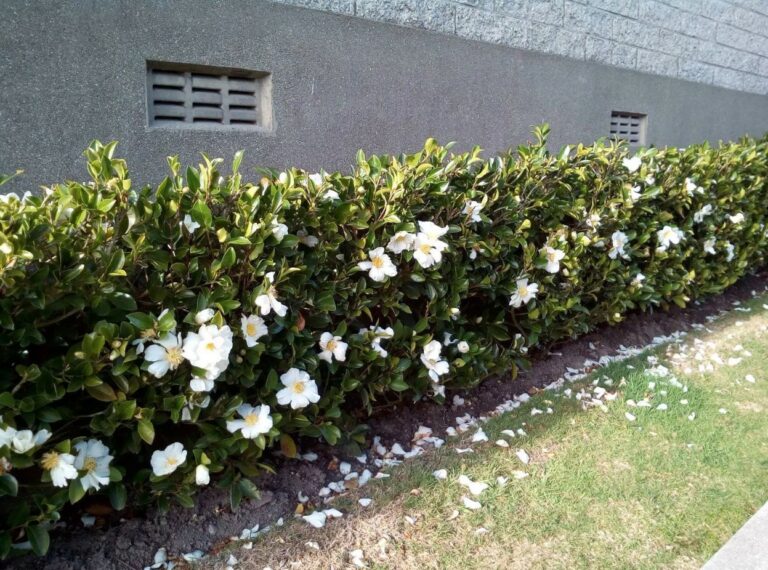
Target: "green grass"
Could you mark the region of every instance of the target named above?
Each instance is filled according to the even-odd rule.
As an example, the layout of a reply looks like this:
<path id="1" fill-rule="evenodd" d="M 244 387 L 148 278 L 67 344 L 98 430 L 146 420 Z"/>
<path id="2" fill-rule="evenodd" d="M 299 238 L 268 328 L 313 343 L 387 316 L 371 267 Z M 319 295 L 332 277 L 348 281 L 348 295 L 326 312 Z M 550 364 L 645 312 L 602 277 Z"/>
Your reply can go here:
<path id="1" fill-rule="evenodd" d="M 733 312 L 709 326 L 712 331 L 693 334 L 683 340 L 691 355 L 694 337 L 713 345 L 704 352 L 717 352 L 725 361 L 737 355 L 733 347 L 739 344 L 752 353 L 735 366 L 716 366 L 714 372 L 699 373 L 694 357 L 674 366 L 671 356 L 681 349 L 673 344 L 596 371 L 589 380 L 570 386 L 575 391 L 596 381 L 618 397 L 603 409 L 583 410 L 580 402 L 556 393 L 540 393 L 517 411 L 491 419 L 483 427 L 491 442 L 474 446 L 475 453 L 458 455 L 453 448 L 467 444 L 449 439 L 447 447 L 391 470 L 392 478 L 368 486 L 353 497 L 339 498 L 334 505 L 349 514 L 317 531 L 299 520 L 258 540 L 251 551 L 234 550 L 244 569 L 291 568 L 290 562 L 301 562 L 301 568 L 345 567 L 350 549 L 362 548 L 369 568 L 505 568 L 699 568 L 768 498 L 768 315 L 763 297 L 744 304 L 751 312 Z M 494 484 L 478 498 L 484 507 L 474 512 L 461 507 L 461 497 L 469 493 L 455 481 L 460 474 L 492 484 L 498 476 L 511 477 L 504 488 Z M 647 374 L 649 354 L 655 355 L 688 389 L 687 393 Z M 649 398 L 654 408 L 629 408 L 625 401 Z M 524 428 L 528 435 L 512 439 L 501 436 L 501 430 Z M 358 496 L 371 496 L 375 502 L 366 510 L 355 505 Z M 531 455 L 531 464 L 523 465 L 514 452 L 522 448 Z M 434 469 L 447 468 L 449 479 L 440 482 L 431 475 Z M 555 413 L 530 416 L 532 408 L 552 407 Z M 510 476 L 515 469 L 530 474 L 520 481 Z M 495 446 L 495 439 L 508 439 L 511 448 Z M 310 539 L 322 546 L 319 552 L 305 546 Z M 662 401 L 668 405 L 667 412 L 654 409 Z M 637 416 L 633 423 L 624 416 L 627 410 Z M 754 384 L 744 381 L 748 373 L 757 378 Z M 489 530 L 484 535 L 475 534 L 480 527 Z M 406 516 L 416 518 L 415 525 L 405 521 Z M 460 516 L 451 520 L 450 514 L 457 509 Z"/>

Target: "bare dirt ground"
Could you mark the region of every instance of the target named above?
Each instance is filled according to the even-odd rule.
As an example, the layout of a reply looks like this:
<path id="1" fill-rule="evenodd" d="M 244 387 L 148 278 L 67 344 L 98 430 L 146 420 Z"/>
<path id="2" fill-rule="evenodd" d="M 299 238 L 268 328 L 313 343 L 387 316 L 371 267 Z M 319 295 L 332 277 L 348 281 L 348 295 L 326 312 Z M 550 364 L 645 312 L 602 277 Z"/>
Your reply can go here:
<path id="1" fill-rule="evenodd" d="M 261 477 L 255 481 L 263 493 L 259 501 L 245 501 L 234 513 L 229 507 L 229 494 L 213 487 L 200 492 L 194 509 L 174 508 L 163 514 L 151 510 L 146 513 L 122 513 L 123 519 L 109 522 L 107 517 L 100 519 L 96 528 L 84 529 L 79 522 L 81 511 L 66 514 L 67 527 L 52 534 L 52 546 L 47 556 L 40 558 L 27 557 L 0 563 L 0 568 L 16 570 L 120 570 L 142 568 L 151 564 L 155 551 L 164 546 L 171 556 L 198 550 L 208 552 L 227 542 L 230 537 L 239 535 L 244 528 L 267 525 L 292 514 L 298 491 L 313 496 L 328 482 L 338 478 L 338 473 L 325 467 L 343 454 L 339 450 L 316 444 L 311 449 L 321 457 L 315 463 L 272 457 L 275 473 Z M 500 403 L 520 393 L 534 391 L 560 378 L 567 367 L 580 368 L 586 358 L 595 359 L 615 353 L 620 346 L 645 346 L 655 337 L 689 329 L 692 323 L 705 323 L 705 317 L 734 307 L 734 303 L 750 298 L 753 290 L 762 291 L 768 282 L 768 271 L 746 277 L 720 295 L 706 299 L 685 309 L 633 314 L 617 326 L 601 328 L 587 335 L 554 348 L 552 353 L 532 354 L 532 368 L 513 380 L 507 376 L 491 377 L 473 389 L 460 393 L 466 402 L 461 411 L 478 417 L 492 410 Z M 370 434 L 381 436 L 384 443 L 409 442 L 419 425 L 429 426 L 438 435 L 454 424 L 456 410 L 430 401 L 401 404 L 380 412 L 369 420 Z"/>

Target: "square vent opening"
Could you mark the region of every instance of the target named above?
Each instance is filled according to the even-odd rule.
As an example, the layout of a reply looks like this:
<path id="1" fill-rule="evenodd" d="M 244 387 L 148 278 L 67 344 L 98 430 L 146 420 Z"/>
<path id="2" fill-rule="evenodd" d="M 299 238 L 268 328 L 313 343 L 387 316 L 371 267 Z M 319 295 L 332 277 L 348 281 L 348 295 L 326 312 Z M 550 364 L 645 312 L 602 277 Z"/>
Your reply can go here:
<path id="1" fill-rule="evenodd" d="M 647 115 L 641 113 L 612 111 L 611 115 L 610 132 L 611 137 L 621 139 L 626 141 L 631 145 L 646 145 L 646 135 Z"/>
<path id="2" fill-rule="evenodd" d="M 150 128 L 212 130 L 247 130 L 272 131 L 271 76 L 268 72 L 164 62 L 147 62 L 147 96 L 148 124 Z"/>

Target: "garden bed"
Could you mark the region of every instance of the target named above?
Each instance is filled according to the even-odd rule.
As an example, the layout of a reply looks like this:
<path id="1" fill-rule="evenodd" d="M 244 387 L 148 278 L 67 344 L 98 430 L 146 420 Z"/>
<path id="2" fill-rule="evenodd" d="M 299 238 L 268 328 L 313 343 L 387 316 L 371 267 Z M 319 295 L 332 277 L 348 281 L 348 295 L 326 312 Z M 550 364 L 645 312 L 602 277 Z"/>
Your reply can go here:
<path id="1" fill-rule="evenodd" d="M 209 487 L 199 494 L 196 506 L 192 510 L 174 506 L 165 515 L 150 511 L 144 517 L 138 513 L 122 522 L 111 520 L 111 516 L 98 517 L 97 528 L 83 529 L 79 520 L 81 511 L 67 513 L 68 526 L 56 533 L 49 554 L 42 558 L 29 557 L 0 563 L 1 567 L 11 570 L 79 570 L 83 568 L 117 570 L 149 566 L 158 548 L 165 547 L 170 557 L 194 551 L 214 552 L 228 543 L 231 536 L 240 536 L 242 529 L 274 524 L 280 517 L 290 517 L 296 508 L 298 492 L 313 496 L 328 482 L 338 478 L 338 471 L 326 466 L 345 455 L 338 449 L 318 444 L 301 452 L 315 451 L 320 458 L 313 462 L 272 458 L 276 473 L 260 477 L 256 482 L 262 493 L 262 500 L 244 501 L 236 512 L 229 509 L 229 493 Z M 459 413 L 477 417 L 489 412 L 502 402 L 524 392 L 532 393 L 561 377 L 567 367 L 576 368 L 583 366 L 585 360 L 614 354 L 620 346 L 645 346 L 657 337 L 689 329 L 692 324 L 705 322 L 707 316 L 716 314 L 750 298 L 755 290 L 762 291 L 768 282 L 768 273 L 762 272 L 744 278 L 721 295 L 710 297 L 685 309 L 673 308 L 667 312 L 634 313 L 617 326 L 605 326 L 592 333 L 552 348 L 552 354 L 534 354 L 532 367 L 514 380 L 503 376 L 490 378 L 473 389 L 457 392 L 466 400 Z M 429 425 L 435 433 L 444 433 L 446 428 L 455 425 L 456 409 L 425 400 L 417 404 L 399 406 L 380 411 L 370 419 L 371 434 L 380 436 L 385 443 L 408 443 L 419 425 Z"/>

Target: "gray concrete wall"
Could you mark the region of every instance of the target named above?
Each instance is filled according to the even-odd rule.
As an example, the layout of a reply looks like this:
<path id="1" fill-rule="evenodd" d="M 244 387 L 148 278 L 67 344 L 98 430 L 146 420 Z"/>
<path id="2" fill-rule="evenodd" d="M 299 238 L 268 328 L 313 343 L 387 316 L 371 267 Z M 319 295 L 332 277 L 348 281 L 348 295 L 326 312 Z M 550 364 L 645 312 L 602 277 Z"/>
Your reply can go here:
<path id="1" fill-rule="evenodd" d="M 768 0 L 272 0 L 277 2 L 455 35 L 466 38 L 555 54 L 750 92 L 768 95 Z"/>
<path id="2" fill-rule="evenodd" d="M 708 139 L 734 138 L 746 133 L 761 135 L 768 129 L 768 97 L 552 55 L 313 10 L 254 0 L 145 0 L 6 1 L 3 7 L 4 24 L 0 42 L 0 173 L 24 168 L 27 174 L 2 189 L 20 191 L 67 178 L 87 179 L 81 153 L 91 139 L 120 140 L 118 153 L 128 159 L 136 183 L 157 182 L 166 172 L 164 156 L 177 153 L 184 162 L 198 161 L 199 152 L 230 158 L 237 149 L 246 149 L 245 166 L 300 166 L 311 170 L 345 168 L 353 162 L 355 150 L 396 153 L 418 149 L 426 137 L 457 141 L 462 149 L 477 144 L 493 153 L 529 139 L 530 126 L 547 120 L 553 127 L 553 144 L 592 140 L 608 134 L 611 110 L 648 113 L 648 143 L 679 146 Z M 271 71 L 274 132 L 195 131 L 148 129 L 146 111 L 146 63 L 148 59 Z"/>

